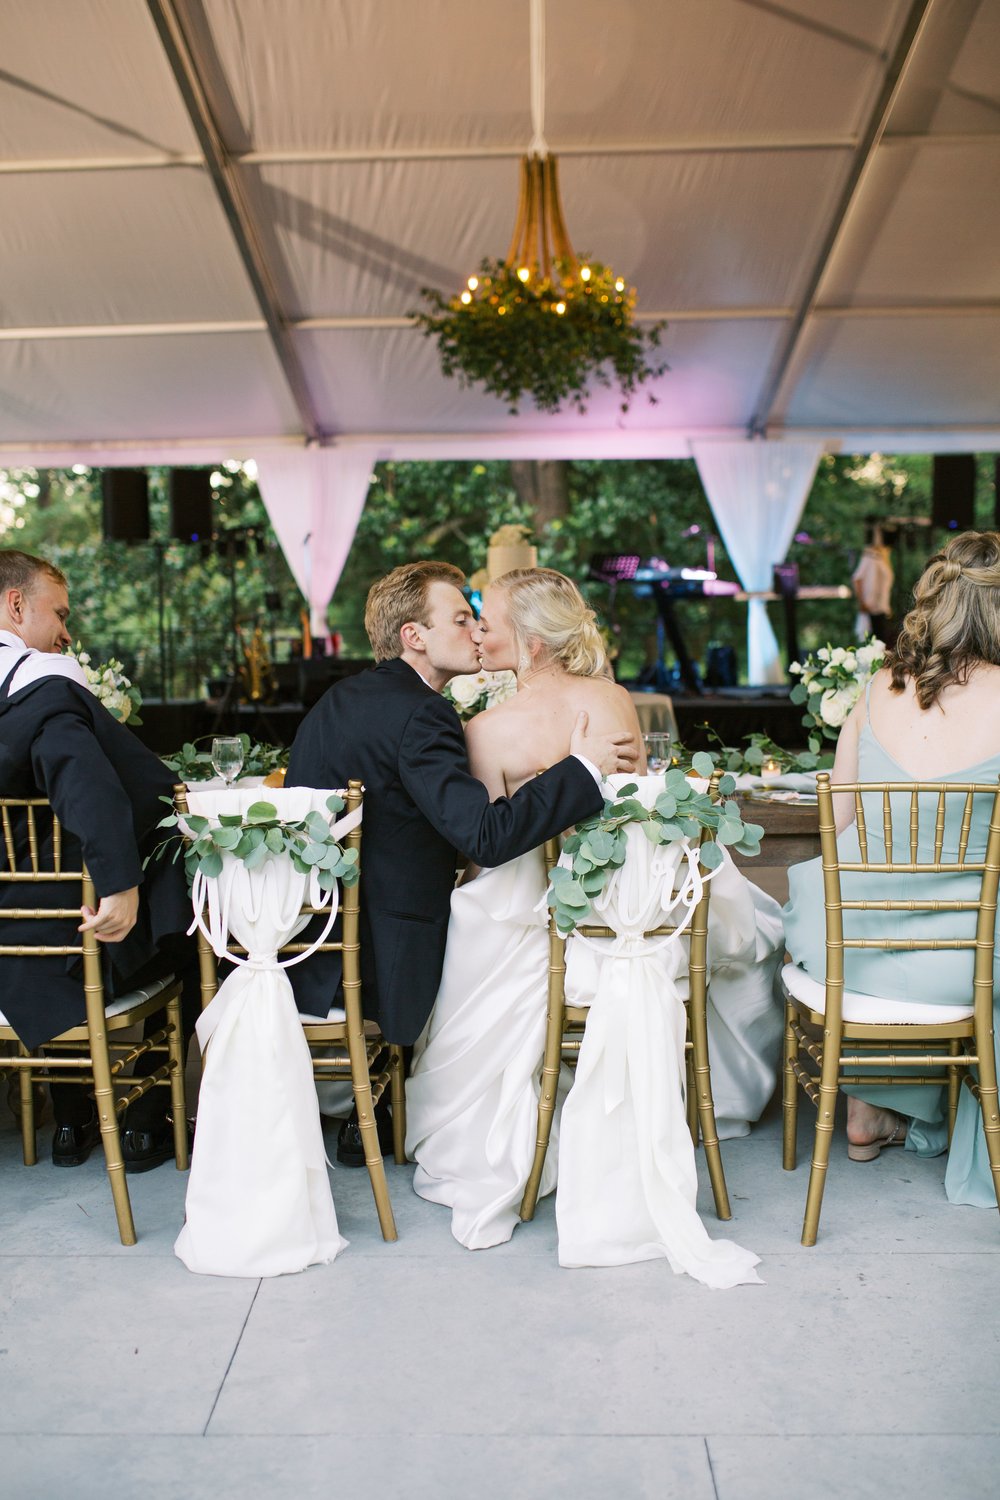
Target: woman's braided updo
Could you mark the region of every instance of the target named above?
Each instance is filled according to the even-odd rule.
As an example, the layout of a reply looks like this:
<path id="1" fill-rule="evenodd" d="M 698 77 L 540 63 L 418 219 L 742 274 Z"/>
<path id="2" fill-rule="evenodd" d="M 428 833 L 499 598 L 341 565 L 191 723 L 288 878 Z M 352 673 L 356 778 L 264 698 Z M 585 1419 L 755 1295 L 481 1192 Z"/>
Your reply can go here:
<path id="1" fill-rule="evenodd" d="M 952 538 L 927 564 L 915 587 L 913 606 L 905 618 L 894 648 L 887 654 L 886 665 L 891 673 L 891 691 L 902 692 L 908 679 L 913 682 L 919 707 L 931 708 L 944 688 L 954 683 L 963 683 L 979 661 L 1000 665 L 1000 534 L 993 532 L 966 532 Z"/>
<path id="2" fill-rule="evenodd" d="M 574 582 L 551 568 L 514 570 L 500 576 L 491 586 L 502 591 L 505 597 L 512 634 L 521 655 L 530 655 L 528 640 L 538 640 L 548 656 L 574 676 L 602 676 L 607 669 L 607 655 L 594 615 Z"/>

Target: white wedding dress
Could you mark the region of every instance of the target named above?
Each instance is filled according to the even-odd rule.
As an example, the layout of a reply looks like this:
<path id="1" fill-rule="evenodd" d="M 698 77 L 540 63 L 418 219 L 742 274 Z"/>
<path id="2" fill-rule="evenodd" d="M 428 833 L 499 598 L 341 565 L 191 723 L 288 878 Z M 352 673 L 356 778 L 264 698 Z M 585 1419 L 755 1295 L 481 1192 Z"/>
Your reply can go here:
<path id="1" fill-rule="evenodd" d="M 614 943 L 571 939 L 567 949 L 567 999 L 592 1008 L 571 1094 L 564 1096 L 572 1076 L 565 1070 L 541 1187 L 543 1195 L 556 1187 L 560 1263 L 571 1266 L 622 1264 L 659 1256 L 711 1286 L 757 1281 L 757 1257 L 726 1240 L 710 1240 L 695 1212 L 695 1157 L 683 1104 L 686 942 L 637 944 L 634 935 L 661 923 L 678 864 L 696 868 L 683 843 L 653 847 L 637 825 L 630 830 L 629 859 L 604 892 L 599 920 L 622 935 Z M 447 951 L 439 995 L 407 1085 L 407 1154 L 417 1161 L 413 1187 L 422 1197 L 452 1208 L 452 1233 L 467 1248 L 485 1248 L 511 1238 L 533 1156 L 546 1014 L 547 937 L 546 878 L 540 850 L 483 873 L 453 894 Z M 744 1134 L 768 1102 L 775 1086 L 782 1022 L 772 983 L 783 945 L 780 907 L 737 872 L 729 857 L 711 881 L 709 1026 L 713 1089 L 721 1136 Z M 639 795 L 653 799 L 662 788 L 662 777 L 638 778 Z"/>

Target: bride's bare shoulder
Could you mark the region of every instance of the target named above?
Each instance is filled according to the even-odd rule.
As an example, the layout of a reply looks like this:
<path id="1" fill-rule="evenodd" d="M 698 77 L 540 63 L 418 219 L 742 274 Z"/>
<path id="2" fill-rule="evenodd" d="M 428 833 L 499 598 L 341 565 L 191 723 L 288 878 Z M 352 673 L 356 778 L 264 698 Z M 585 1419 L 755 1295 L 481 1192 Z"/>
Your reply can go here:
<path id="1" fill-rule="evenodd" d="M 495 705 L 476 715 L 465 724 L 466 743 L 472 744 L 515 732 L 515 725 L 521 714 L 520 706 L 516 697 Z"/>
<path id="2" fill-rule="evenodd" d="M 630 719 L 636 714 L 628 690 L 609 678 L 599 677 L 571 678 L 565 686 L 565 691 L 579 706 L 592 712 L 597 711 L 610 717 Z"/>

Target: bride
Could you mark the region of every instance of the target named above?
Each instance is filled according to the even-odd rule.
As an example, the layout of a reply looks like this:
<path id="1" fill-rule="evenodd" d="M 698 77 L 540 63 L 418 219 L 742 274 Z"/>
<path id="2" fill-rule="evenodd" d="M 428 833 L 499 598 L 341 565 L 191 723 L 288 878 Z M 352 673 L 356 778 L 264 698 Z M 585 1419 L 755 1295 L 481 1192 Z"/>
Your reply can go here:
<path id="1" fill-rule="evenodd" d="M 533 851 L 495 869 L 469 872 L 453 897 L 444 970 L 435 1008 L 415 1051 L 414 1069 L 407 1085 L 407 1154 L 417 1162 L 413 1188 L 421 1197 L 452 1208 L 452 1233 L 467 1248 L 485 1248 L 511 1238 L 534 1152 L 540 1072 L 546 1022 L 547 914 L 544 898 L 547 880 L 541 851 Z M 471 768 L 495 797 L 512 794 L 527 780 L 565 755 L 578 713 L 586 709 L 595 730 L 640 732 L 628 693 L 609 678 L 605 649 L 592 612 L 571 580 L 548 568 L 509 572 L 487 589 L 475 639 L 484 670 L 515 670 L 517 695 L 473 719 L 466 728 Z M 555 1121 L 541 1186 L 543 1195 L 555 1187 L 559 1128 Z M 757 1279 L 751 1270 L 756 1258 L 741 1250 L 739 1272 L 718 1285 Z M 775 1083 L 773 1067 L 763 1067 L 758 1114 Z M 646 1245 L 629 1260 L 670 1253 L 664 1248 Z M 753 1073 L 753 1061 L 741 1058 L 738 1070 L 744 1080 Z M 693 1214 L 693 1149 L 687 1135 L 691 1188 Z M 710 1242 L 698 1225 L 709 1252 L 729 1242 Z M 742 914 L 753 926 L 753 908 L 749 901 Z M 781 1024 L 775 1010 L 774 1048 Z M 751 959 L 758 958 L 751 932 Z"/>

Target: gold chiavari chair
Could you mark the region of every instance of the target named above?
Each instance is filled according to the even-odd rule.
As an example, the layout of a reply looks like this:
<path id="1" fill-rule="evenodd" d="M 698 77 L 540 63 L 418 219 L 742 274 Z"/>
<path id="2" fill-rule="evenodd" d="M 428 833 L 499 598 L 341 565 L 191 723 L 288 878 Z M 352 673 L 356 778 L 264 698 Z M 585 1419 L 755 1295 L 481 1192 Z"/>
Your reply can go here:
<path id="1" fill-rule="evenodd" d="M 26 1049 L 0 1014 L 0 1040 L 14 1043 L 17 1052 L 0 1059 L 0 1070 L 16 1072 L 19 1077 L 23 1158 L 26 1167 L 37 1163 L 34 1085 L 54 1079 L 87 1087 L 94 1097 L 121 1242 L 129 1246 L 137 1240 L 126 1181 L 118 1121 L 126 1108 L 155 1086 L 170 1086 L 177 1170 L 188 1168 L 188 1143 L 185 1109 L 183 1041 L 179 983 L 171 978 L 106 1003 L 99 946 L 93 932 L 84 932 L 76 943 L 0 944 L 0 957 L 82 957 L 86 1022 L 65 1031 L 36 1051 Z M 85 866 L 64 868 L 62 828 L 46 800 L 3 798 L 0 803 L 4 858 L 0 866 L 0 886 L 23 888 L 25 905 L 0 905 L 0 920 L 79 922 L 81 905 L 98 906 L 95 890 Z M 110 1040 L 163 1008 L 166 1012 L 166 1025 L 142 1041 Z M 32 888 L 54 884 L 66 887 L 66 905 L 57 909 L 30 905 Z M 163 1063 L 143 1078 L 126 1076 L 125 1069 L 150 1052 L 165 1054 Z"/>
<path id="2" fill-rule="evenodd" d="M 707 1028 L 707 941 L 711 883 L 706 881 L 701 899 L 695 908 L 685 942 L 689 944 L 689 995 L 687 1000 L 686 1091 L 688 1125 L 695 1145 L 702 1139 L 718 1218 L 725 1221 L 732 1217 L 720 1149 L 712 1091 Z M 550 910 L 547 1021 L 540 1091 L 535 1155 L 519 1211 L 523 1222 L 534 1216 L 552 1126 L 561 1063 L 575 1066 L 584 1034 L 589 1008 L 566 1004 L 566 944 L 573 939 L 560 933 Z M 617 934 L 607 926 L 585 925 L 575 930 L 585 937 L 613 939 Z M 543 846 L 547 872 L 559 861 L 560 844 L 557 838 Z M 642 934 L 648 940 L 676 931 L 676 925 L 663 925 Z M 717 775 L 711 783 L 716 796 Z M 712 836 L 706 832 L 701 841 L 705 842 Z"/>
<path id="3" fill-rule="evenodd" d="M 891 1070 L 861 1075 L 867 1085 L 940 1086 L 947 1074 L 950 1140 L 963 1082 L 979 1101 L 994 1184 L 1000 1204 L 1000 1132 L 993 1018 L 993 968 L 1000 861 L 1000 784 L 912 782 L 831 784 L 829 773 L 818 775 L 817 788 L 826 927 L 826 976 L 824 985 L 790 963 L 782 971 L 786 1016 L 783 1094 L 783 1167 L 795 1169 L 798 1093 L 800 1088 L 818 1110 L 801 1244 L 816 1244 L 839 1088 L 861 1082 L 855 1068 Z M 972 990 L 968 1004 L 944 1008 L 939 1023 L 923 1017 L 910 1022 L 873 1020 L 873 998 L 844 989 L 844 952 L 853 949 L 908 951 L 962 950 L 974 954 Z M 956 913 L 955 936 L 907 939 L 845 936 L 845 912 Z M 905 899 L 842 899 L 841 874 L 854 876 L 898 874 L 913 875 L 912 894 Z M 979 875 L 976 892 L 965 899 L 920 899 L 921 875 Z M 833 796 L 852 796 L 861 860 L 842 861 L 837 844 Z M 992 809 L 985 850 L 980 858 L 968 852 L 974 797 L 990 797 Z M 950 808 L 958 812 L 957 846 L 944 846 Z M 960 935 L 961 913 L 975 914 L 975 936 Z M 880 827 L 870 829 L 864 799 L 878 806 Z M 938 1070 L 937 1075 L 907 1073 L 905 1069 Z M 896 857 L 900 842 L 909 858 Z"/>
<path id="4" fill-rule="evenodd" d="M 404 1164 L 405 1110 L 402 1048 L 387 1043 L 376 1024 L 363 1018 L 360 966 L 360 909 L 359 884 L 344 888 L 340 905 L 341 938 L 322 943 L 315 952 L 338 952 L 342 954 L 344 1010 L 332 1009 L 327 1019 L 303 1018 L 303 1030 L 312 1058 L 316 1082 L 351 1082 L 368 1172 L 384 1241 L 398 1239 L 373 1110 L 389 1088 L 391 1097 L 394 1160 Z M 216 956 L 203 933 L 199 933 L 199 955 L 203 1009 L 212 1000 L 218 987 Z M 363 785 L 351 780 L 346 793 L 346 812 L 353 812 L 363 805 Z M 346 847 L 355 849 L 361 859 L 361 825 L 346 838 Z M 177 810 L 182 813 L 189 811 L 185 787 L 174 788 Z M 279 951 L 288 956 L 303 952 L 311 944 L 291 941 Z M 325 917 L 325 909 L 304 905 L 302 915 Z M 233 942 L 229 949 L 236 954 L 245 951 Z M 374 1074 L 372 1067 L 383 1058 Z"/>

